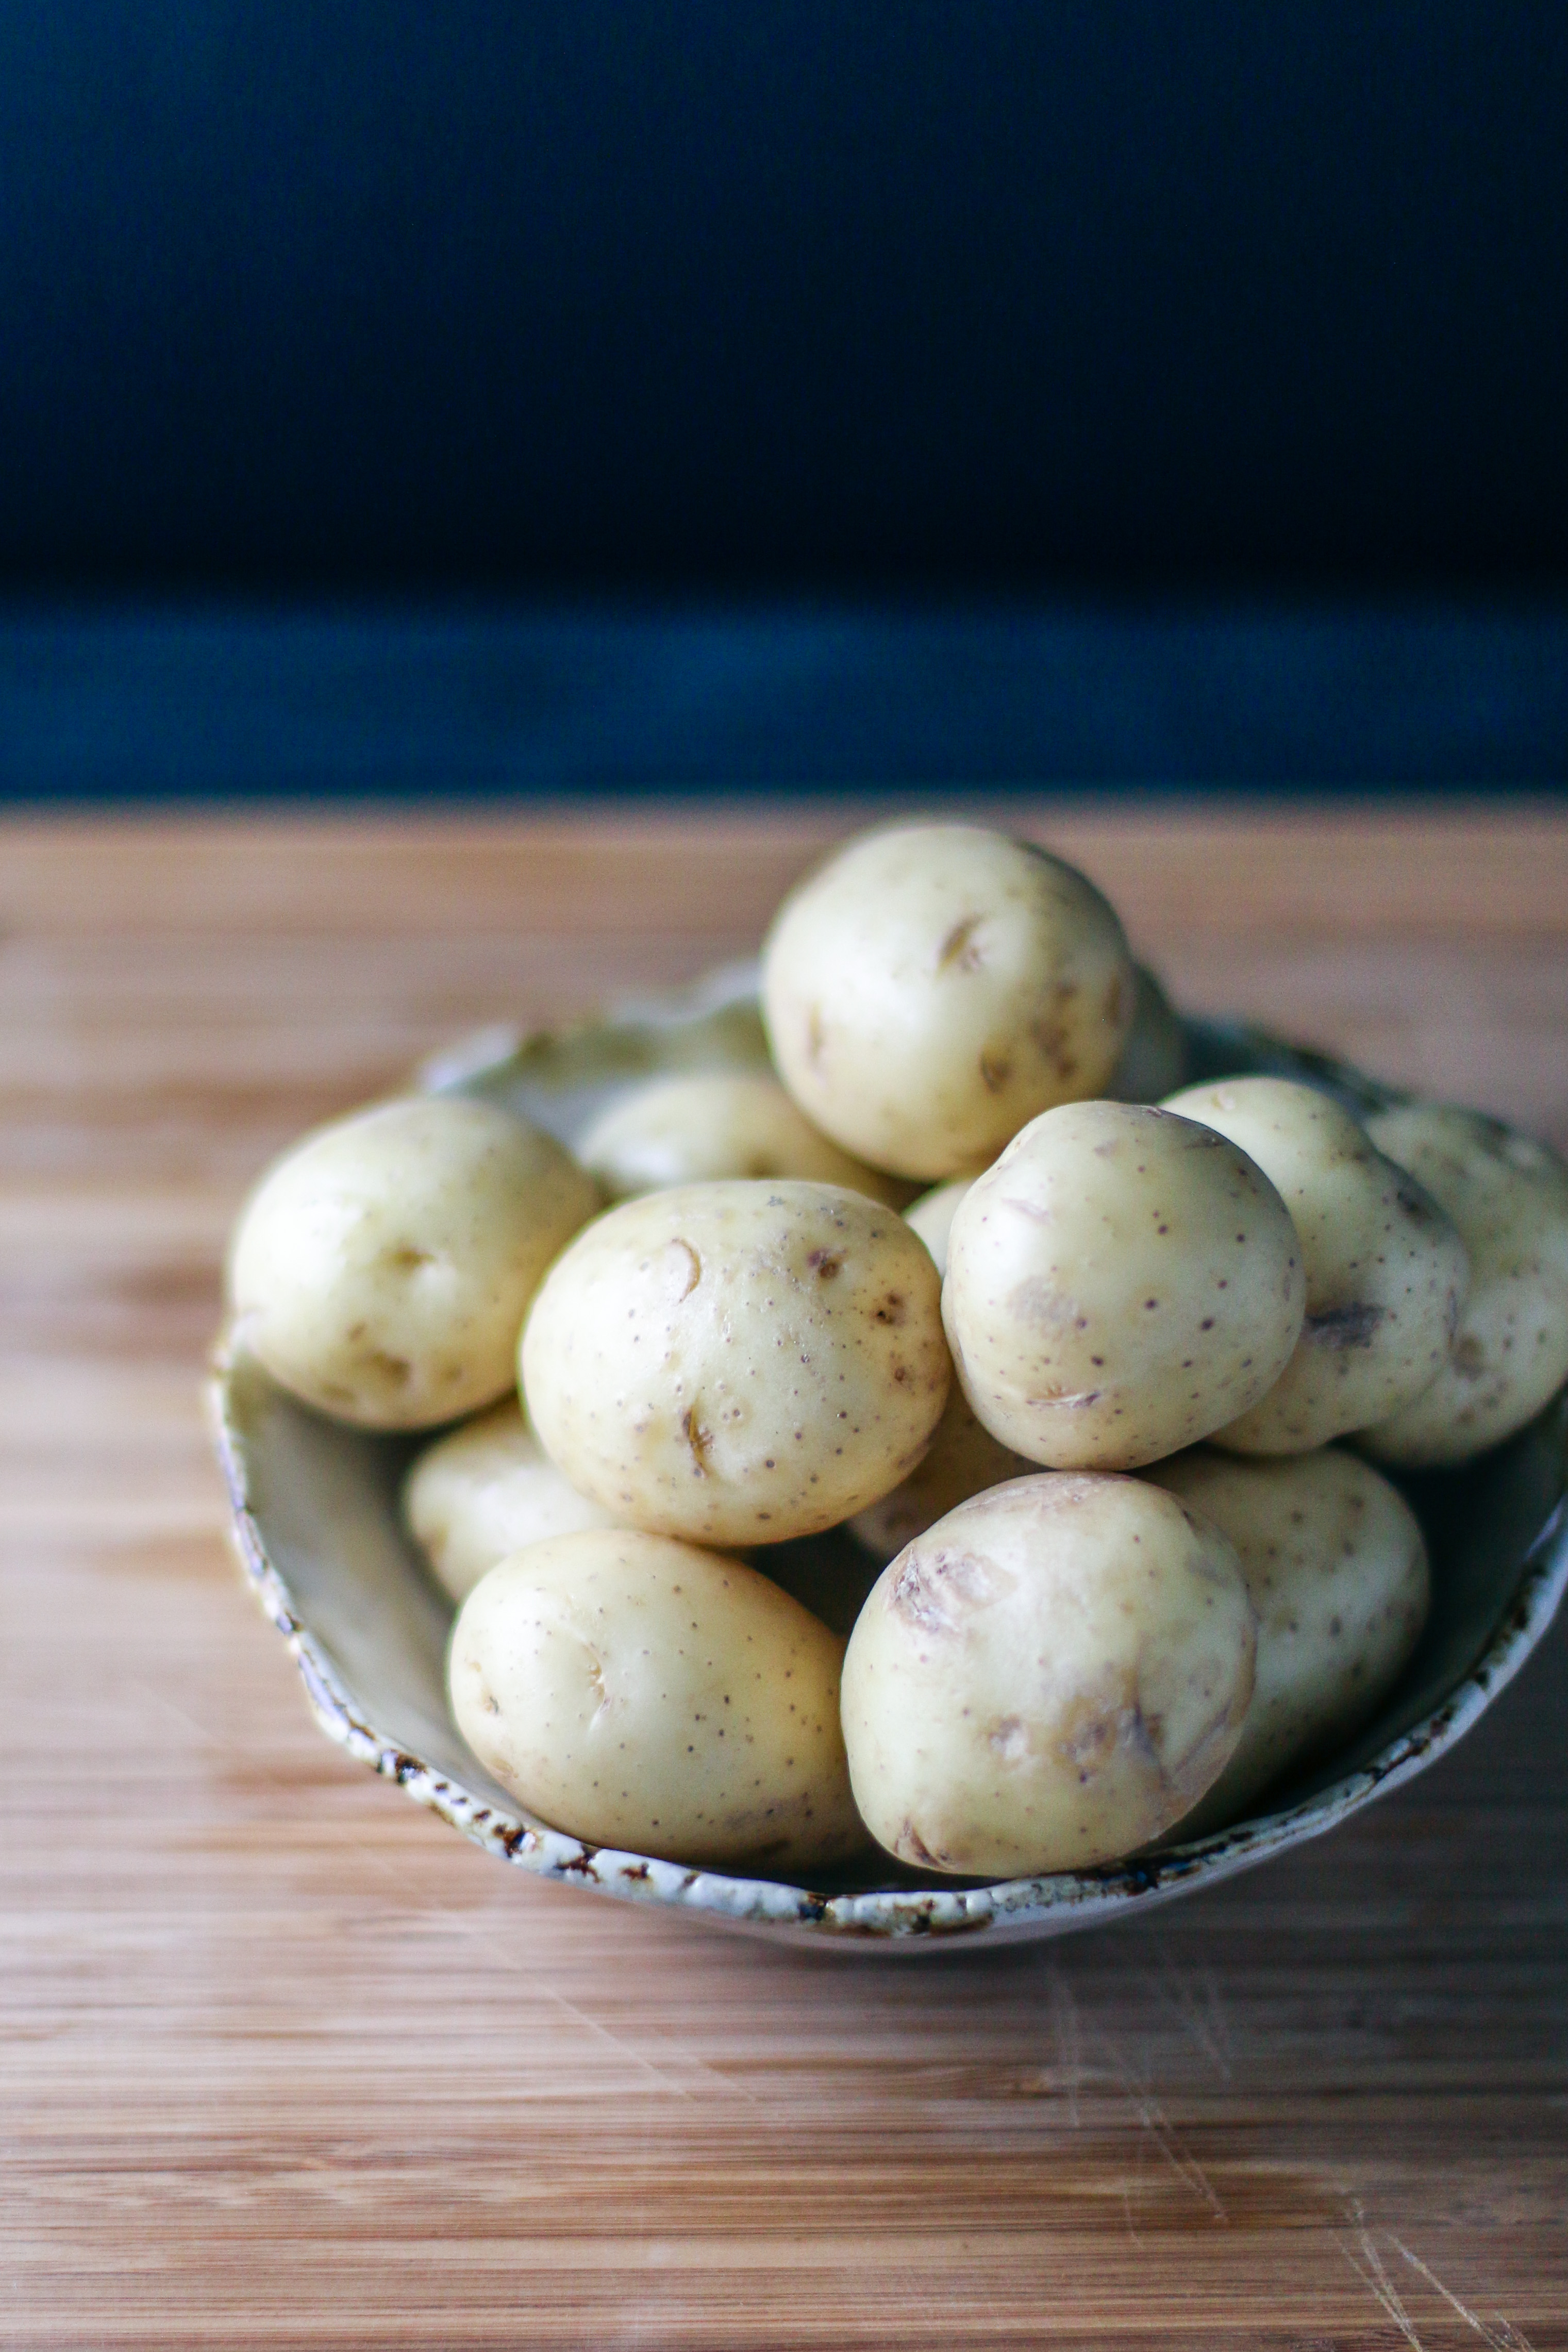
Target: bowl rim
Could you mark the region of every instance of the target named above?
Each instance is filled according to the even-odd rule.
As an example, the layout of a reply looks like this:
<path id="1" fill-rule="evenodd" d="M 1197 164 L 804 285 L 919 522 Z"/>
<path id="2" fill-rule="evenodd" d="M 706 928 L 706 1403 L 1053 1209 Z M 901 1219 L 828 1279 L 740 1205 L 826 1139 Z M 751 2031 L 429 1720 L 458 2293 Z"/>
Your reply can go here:
<path id="1" fill-rule="evenodd" d="M 1540 1643 L 1568 1591 L 1568 1495 L 1562 1495 L 1528 1553 L 1498 1628 L 1469 1670 L 1431 1710 L 1342 1780 L 1292 1805 L 1147 1856 L 1089 1869 L 945 1888 L 902 1887 L 839 1894 L 691 1866 L 586 1842 L 510 1813 L 383 1733 L 308 1623 L 284 1576 L 270 1557 L 252 1506 L 245 1437 L 233 1411 L 236 1353 L 224 1338 L 216 1353 L 207 1395 L 216 1446 L 229 1494 L 233 1549 L 260 1607 L 287 1643 L 318 1724 L 330 1738 L 488 1852 L 537 1876 L 629 1900 L 693 1910 L 773 1937 L 793 1930 L 837 1946 L 968 1944 L 983 1931 L 986 1944 L 1079 1927 L 1153 1906 L 1197 1885 L 1218 1884 L 1321 1833 L 1426 1769 L 1464 1735 Z"/>
<path id="2" fill-rule="evenodd" d="M 236 1401 L 236 1370 L 243 1359 L 226 1328 L 216 1346 L 206 1395 L 209 1422 L 229 1501 L 231 1545 L 264 1613 L 287 1641 L 318 1724 L 330 1738 L 489 1853 L 537 1876 L 626 1900 L 699 1914 L 740 1930 L 824 1948 L 890 1951 L 986 1946 L 1061 1933 L 1148 1908 L 1202 1885 L 1218 1884 L 1321 1834 L 1426 1768 L 1460 1739 L 1543 1639 L 1568 1590 L 1568 1394 L 1560 1393 L 1541 1417 L 1558 1416 L 1557 1451 L 1563 1466 L 1555 1504 L 1531 1545 L 1489 1638 L 1463 1675 L 1421 1717 L 1342 1779 L 1274 1811 L 1142 1856 L 1087 1869 L 946 1887 L 920 1885 L 842 1893 L 700 1868 L 587 1842 L 531 1822 L 437 1769 L 376 1727 L 372 1710 L 354 1694 L 269 1553 L 253 1502 L 246 1435 Z M 532 1046 L 626 1022 L 676 1025 L 741 1000 L 753 986 L 754 965 L 734 963 L 680 990 L 621 999 L 579 1023 L 518 1033 L 493 1028 L 423 1065 L 415 1084 L 426 1091 L 463 1091 L 495 1081 Z M 1183 1024 L 1201 1057 L 1243 1051 L 1363 1109 L 1408 1097 L 1329 1056 L 1290 1045 L 1248 1024 L 1187 1019 Z"/>

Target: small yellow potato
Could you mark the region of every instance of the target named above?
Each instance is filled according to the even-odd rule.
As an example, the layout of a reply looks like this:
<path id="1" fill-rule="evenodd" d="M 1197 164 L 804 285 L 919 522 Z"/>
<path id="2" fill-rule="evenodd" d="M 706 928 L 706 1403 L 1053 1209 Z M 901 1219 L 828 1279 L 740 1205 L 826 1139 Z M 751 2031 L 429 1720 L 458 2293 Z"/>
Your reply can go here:
<path id="1" fill-rule="evenodd" d="M 656 1078 L 616 1100 L 600 1115 L 578 1145 L 578 1157 L 613 1201 L 690 1182 L 725 1179 L 787 1177 L 837 1183 L 897 1206 L 908 1198 L 908 1187 L 857 1160 L 813 1127 L 776 1078 L 760 1072 L 711 1072 Z"/>
<path id="2" fill-rule="evenodd" d="M 851 1534 L 883 1564 L 961 1503 L 997 1485 L 1030 1474 L 1037 1465 L 1001 1444 L 976 1419 L 961 1389 L 954 1384 L 929 1449 L 917 1467 L 894 1490 L 847 1521 Z"/>
<path id="3" fill-rule="evenodd" d="M 1190 1811 L 1235 1751 L 1254 1683 L 1255 1621 L 1236 1549 L 1210 1522 L 1138 1478 L 1050 1473 L 1016 1480 L 963 1504 L 929 1529 L 884 1570 L 852 1633 L 844 1670 L 841 1712 L 856 1804 L 878 1843 L 902 1859 L 942 1871 L 989 1876 L 1085 1868 L 1134 1853 Z"/>
<path id="4" fill-rule="evenodd" d="M 1306 1286 L 1306 1318 L 1294 1353 L 1276 1384 L 1250 1411 L 1218 1432 L 1215 1442 L 1242 1454 L 1279 1454 L 1306 1452 L 1390 1415 L 1430 1385 L 1447 1361 L 1468 1280 L 1468 1261 L 1459 1234 L 1434 1200 L 1372 1144 L 1358 1119 L 1326 1095 L 1302 1084 L 1269 1077 L 1238 1077 L 1172 1096 L 1164 1108 L 1212 1128 L 1245 1150 L 1275 1185 L 1291 1215 L 1300 1243 Z"/>
<path id="5" fill-rule="evenodd" d="M 949 1181 L 921 1195 L 904 1213 L 906 1221 L 924 1243 L 940 1274 L 945 1275 L 952 1218 L 974 1179 L 963 1178 Z"/>
<path id="6" fill-rule="evenodd" d="M 952 1371 L 941 1324 L 939 1279 L 925 1247 L 897 1213 L 847 1189 L 794 1180 L 735 1181 L 686 1186 L 625 1202 L 598 1220 L 564 1252 L 543 1284 L 524 1328 L 520 1362 L 527 1412 L 544 1446 L 572 1483 L 625 1523 L 722 1547 L 781 1541 L 833 1527 L 895 1487 L 926 1451 L 947 1397 Z"/>
<path id="7" fill-rule="evenodd" d="M 1424 1186 L 1453 1221 L 1468 1252 L 1471 1280 L 1448 1360 L 1433 1382 L 1411 1403 L 1363 1434 L 1357 1443 L 1377 1460 L 1402 1466 L 1438 1466 L 1465 1462 L 1521 1429 L 1568 1379 L 1568 1167 L 1546 1146 L 1481 1113 L 1419 1101 L 1378 1114 L 1366 1122 L 1374 1145 Z"/>
<path id="8" fill-rule="evenodd" d="M 1135 999 L 1133 1020 L 1123 1051 L 1103 1090 L 1107 1098 L 1155 1104 L 1182 1085 L 1188 1066 L 1188 1047 L 1182 1022 L 1154 974 L 1142 965 L 1134 966 Z"/>
<path id="9" fill-rule="evenodd" d="M 436 1440 L 416 1457 L 404 1482 L 403 1508 L 405 1522 L 442 1587 L 459 1602 L 491 1567 L 542 1538 L 616 1524 L 603 1507 L 576 1493 L 543 1450 L 511 1398 Z"/>
<path id="10" fill-rule="evenodd" d="M 331 1416 L 371 1429 L 414 1429 L 437 1425 L 490 1402 L 511 1388 L 517 1336 L 531 1298 L 552 1258 L 598 1206 L 597 1188 L 557 1141 L 527 1123 L 482 1102 L 436 1096 L 392 1101 L 352 1115 L 305 1137 L 264 1175 L 243 1211 L 230 1250 L 227 1287 L 237 1337 L 282 1385 Z"/>
<path id="11" fill-rule="evenodd" d="M 1400 1494 L 1366 1463 L 1334 1448 L 1279 1460 L 1240 1460 L 1202 1449 L 1163 1462 L 1142 1474 L 1216 1525 L 1237 1549 L 1258 1622 L 1255 1689 L 1238 1745 L 1225 1769 L 1176 1834 L 1194 1837 L 1245 1816 L 1258 1796 L 1293 1765 L 1342 1743 L 1373 1716 L 1407 1663 L 1426 1622 L 1431 1594 L 1426 1549 L 1419 1525 Z"/>
<path id="12" fill-rule="evenodd" d="M 942 1308 L 959 1380 L 976 1417 L 1005 1446 L 1049 1467 L 1130 1470 L 1189 1444 L 1234 1419 L 1269 1390 L 1289 1359 L 1302 1326 L 1303 1285 L 1299 1242 L 1279 1194 L 1245 1153 L 1211 1129 L 1163 1109 L 1101 1101 L 1058 1108 L 1037 1118 L 972 1186 L 952 1220 Z"/>
<path id="13" fill-rule="evenodd" d="M 975 825 L 926 823 L 889 827 L 854 839 L 785 898 L 764 944 L 762 996 L 778 1071 L 810 1120 L 862 1160 L 901 1175 L 935 1181 L 985 1164 L 1028 1119 L 1053 1104 L 1096 1095 L 1118 1062 L 1132 1020 L 1134 986 L 1125 939 L 1113 909 L 1085 877 L 1042 850 Z"/>
<path id="14" fill-rule="evenodd" d="M 588 1842 L 707 1867 L 748 1864 L 783 1872 L 816 1868 L 843 1858 L 866 1843 L 848 1786 L 837 1705 L 843 1643 L 781 1589 L 744 1564 L 658 1535 L 604 1528 L 547 1538 L 491 1570 L 465 1601 L 453 1631 L 448 1659 L 449 1695 L 456 1724 L 480 1763 L 539 1820 Z"/>

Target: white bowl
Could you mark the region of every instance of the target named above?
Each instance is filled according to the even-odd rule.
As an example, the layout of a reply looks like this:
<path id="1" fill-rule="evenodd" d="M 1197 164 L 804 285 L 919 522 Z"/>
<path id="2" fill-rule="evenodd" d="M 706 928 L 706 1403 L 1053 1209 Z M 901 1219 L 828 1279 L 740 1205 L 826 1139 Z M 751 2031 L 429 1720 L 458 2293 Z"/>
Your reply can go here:
<path id="1" fill-rule="evenodd" d="M 1377 1717 L 1352 1743 L 1272 1793 L 1258 1814 L 1224 1831 L 1103 1868 L 979 1885 L 926 1878 L 884 1858 L 812 1887 L 731 1875 L 586 1844 L 526 1815 L 470 1757 L 447 1717 L 443 1664 L 452 1607 L 425 1570 L 399 1524 L 396 1496 L 415 1441 L 366 1435 L 327 1421 L 279 1389 L 251 1358 L 220 1349 L 212 1398 L 237 1550 L 264 1610 L 289 1642 L 322 1729 L 494 1855 L 536 1874 L 775 1938 L 864 1952 L 914 1952 L 1049 1937 L 1192 1893 L 1324 1832 L 1434 1761 L 1473 1725 L 1542 1637 L 1568 1585 L 1568 1409 L 1561 1397 L 1524 1433 L 1467 1470 L 1405 1482 L 1433 1548 L 1434 1608 L 1418 1651 Z M 678 996 L 636 1001 L 581 1026 L 514 1043 L 496 1034 L 427 1067 L 423 1082 L 508 1103 L 571 1141 L 615 1091 L 657 1069 L 767 1066 L 752 968 L 735 967 Z M 1304 1077 L 1362 1108 L 1394 1097 L 1357 1073 L 1239 1026 L 1188 1024 L 1189 1078 L 1256 1069 Z M 829 1537 L 779 1549 L 773 1571 L 823 1614 L 845 1618 L 877 1571 L 848 1538 Z"/>

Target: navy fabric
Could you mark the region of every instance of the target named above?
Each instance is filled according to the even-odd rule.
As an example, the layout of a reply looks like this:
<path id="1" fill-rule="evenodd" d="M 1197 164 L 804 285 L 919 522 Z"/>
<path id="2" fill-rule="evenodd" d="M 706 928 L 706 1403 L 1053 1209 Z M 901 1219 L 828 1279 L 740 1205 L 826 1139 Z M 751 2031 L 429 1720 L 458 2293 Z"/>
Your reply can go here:
<path id="1" fill-rule="evenodd" d="M 1568 780 L 1568 609 L 1510 614 L 1333 608 L 1315 613 L 1133 615 L 1021 610 L 956 614 L 771 610 L 744 614 L 466 614 L 34 615 L 0 619 L 0 797 L 16 802 L 522 796 L 607 789 L 620 793 L 942 789 L 954 786 L 1260 786 L 1279 790 L 1559 788 Z"/>
<path id="2" fill-rule="evenodd" d="M 1434 583 L 1459 590 L 1568 580 L 1568 9 L 1544 0 L 574 0 L 563 6 L 403 0 L 0 0 L 0 588 L 55 588 L 816 593 L 1268 590 Z M 1167 738 L 1126 716 L 1058 739 L 1089 764 Z M 542 761 L 628 758 L 598 738 Z M 999 746 L 1037 741 L 1023 718 L 997 720 Z M 1218 739 L 1176 728 L 1171 758 Z"/>

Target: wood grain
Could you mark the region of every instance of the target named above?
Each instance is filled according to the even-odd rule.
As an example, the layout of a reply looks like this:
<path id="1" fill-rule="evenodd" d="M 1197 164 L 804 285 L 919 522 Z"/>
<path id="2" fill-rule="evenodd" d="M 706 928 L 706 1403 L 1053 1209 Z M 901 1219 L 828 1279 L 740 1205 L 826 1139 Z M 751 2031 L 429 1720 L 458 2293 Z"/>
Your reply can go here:
<path id="1" fill-rule="evenodd" d="M 879 1966 L 779 1953 L 531 1883 L 488 1862 L 320 1739 L 286 1658 L 228 1567 L 195 1395 L 226 1228 L 247 1178 L 300 1125 L 394 1083 L 415 1058 L 472 1025 L 558 1015 L 631 982 L 676 978 L 748 948 L 780 887 L 851 816 L 751 820 L 678 812 L 661 818 L 556 814 L 538 822 L 29 824 L 0 835 L 0 1647 L 8 1794 L 0 1865 L 0 2344 L 12 2347 L 662 2346 L 1426 2347 L 1568 2347 L 1568 1627 L 1455 1757 L 1332 1838 L 1185 1906 L 1058 1947 Z M 1280 816 L 1057 808 L 1038 817 L 1124 906 L 1137 941 L 1193 1007 L 1248 1012 L 1400 1076 L 1499 1108 L 1568 1142 L 1568 823 L 1545 814 Z"/>

